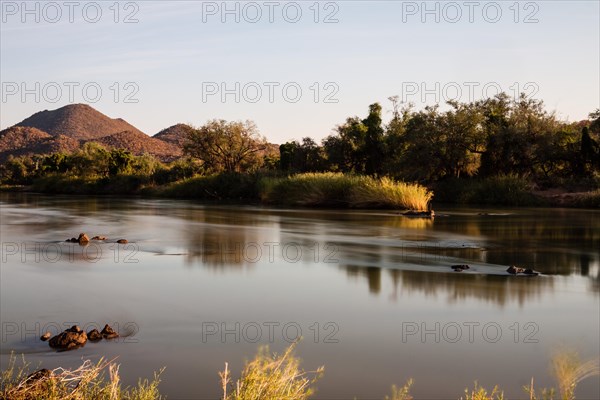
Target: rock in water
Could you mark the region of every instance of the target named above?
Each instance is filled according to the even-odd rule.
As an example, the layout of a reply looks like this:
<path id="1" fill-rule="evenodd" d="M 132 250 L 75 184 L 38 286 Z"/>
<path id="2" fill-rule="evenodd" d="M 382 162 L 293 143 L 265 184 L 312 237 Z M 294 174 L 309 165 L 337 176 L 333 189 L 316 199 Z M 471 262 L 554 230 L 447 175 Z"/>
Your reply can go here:
<path id="1" fill-rule="evenodd" d="M 90 240 L 96 240 L 103 241 L 107 239 L 107 237 L 103 236 L 95 236 Z"/>
<path id="2" fill-rule="evenodd" d="M 62 350 L 70 350 L 78 348 L 84 346 L 87 341 L 87 334 L 76 325 L 51 338 L 49 342 L 50 347 L 55 348 Z"/>
<path id="3" fill-rule="evenodd" d="M 40 340 L 44 341 L 48 341 L 51 337 L 51 332 L 45 332 L 40 338 Z"/>
<path id="4" fill-rule="evenodd" d="M 510 266 L 506 271 L 507 272 L 514 275 L 525 272 L 524 271 L 524 269 L 522 268 L 517 267 L 513 265 L 514 266 Z"/>
<path id="5" fill-rule="evenodd" d="M 454 271 L 459 272 L 461 272 L 470 268 L 469 265 L 452 265 L 451 267 Z"/>
<path id="6" fill-rule="evenodd" d="M 126 239 L 121 239 L 117 240 L 117 243 L 122 244 L 127 244 L 128 242 L 128 240 Z"/>
<path id="7" fill-rule="evenodd" d="M 114 329 L 107 324 L 106 324 L 102 331 L 101 332 L 102 336 L 106 339 L 111 339 L 119 337 L 118 333 L 114 331 Z"/>
<path id="8" fill-rule="evenodd" d="M 80 245 L 83 244 L 87 244 L 89 241 L 89 237 L 84 233 L 80 233 L 78 238 L 77 240 Z"/>
<path id="9" fill-rule="evenodd" d="M 91 342 L 96 342 L 101 340 L 103 336 L 102 335 L 97 329 L 93 329 L 87 333 L 88 340 L 93 341 Z"/>

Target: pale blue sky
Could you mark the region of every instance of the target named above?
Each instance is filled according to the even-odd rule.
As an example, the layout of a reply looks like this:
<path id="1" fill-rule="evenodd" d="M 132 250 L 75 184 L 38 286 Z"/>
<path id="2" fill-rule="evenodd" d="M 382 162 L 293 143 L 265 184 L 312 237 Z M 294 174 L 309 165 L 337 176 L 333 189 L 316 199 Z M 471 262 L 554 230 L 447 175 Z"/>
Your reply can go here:
<path id="1" fill-rule="evenodd" d="M 225 23 L 221 21 L 222 2 L 144 1 L 118 3 L 119 13 L 116 24 L 114 2 L 81 2 L 73 9 L 74 22 L 69 21 L 69 10 L 61 0 L 57 2 L 61 15 L 45 3 L 27 2 L 30 9 L 38 7 L 40 22 L 35 22 L 36 13 L 23 15 L 22 2 L 2 1 L 0 74 L 3 87 L 0 122 L 3 129 L 40 110 L 57 108 L 69 103 L 68 82 L 75 82 L 74 102 L 86 103 L 81 87 L 90 86 L 89 98 L 95 97 L 94 85 L 103 89 L 98 101 L 90 105 L 112 117 L 122 117 L 150 135 L 178 122 L 200 125 L 209 119 L 254 120 L 263 134 L 274 143 L 307 136 L 321 139 L 348 116 L 364 115 L 369 104 L 378 101 L 389 111 L 388 96 L 399 95 L 414 103 L 417 109 L 440 100 L 457 96 L 456 87 L 461 88 L 463 101 L 481 97 L 486 84 L 491 95 L 498 87 L 510 93 L 523 89 L 542 100 L 563 119 L 578 120 L 600 106 L 599 56 L 600 40 L 599 1 L 526 1 L 476 2 L 472 9 L 474 22 L 469 22 L 469 8 L 464 1 L 455 2 L 463 16 L 453 24 L 458 9 L 446 2 L 427 2 L 428 9 L 437 7 L 440 23 L 435 23 L 436 14 L 422 15 L 422 2 L 382 1 L 320 1 L 319 23 L 315 23 L 315 1 L 300 1 L 286 6 L 287 14 L 283 15 L 284 2 L 274 2 L 274 22 L 269 22 L 269 4 L 260 0 L 244 8 L 246 2 L 228 2 L 228 7 L 239 9 L 239 24 L 229 14 Z M 222 103 L 220 94 L 203 96 L 202 91 L 212 82 L 232 88 L 256 81 L 262 90 L 262 99 L 254 104 L 242 95 L 238 104 L 231 93 Z M 284 99 L 282 86 L 292 82 L 303 91 L 297 104 Z M 47 92 L 40 91 L 39 103 L 31 93 L 22 100 L 21 86 L 33 89 L 37 81 Z M 257 24 L 244 20 L 253 18 L 256 4 L 263 14 Z M 269 88 L 263 82 L 277 82 L 272 104 L 269 100 Z M 101 4 L 102 16 L 93 24 L 95 4 Z M 296 4 L 303 12 L 297 23 L 285 21 L 294 18 Z M 122 23 L 126 16 L 133 11 L 137 23 Z M 332 12 L 338 23 L 323 23 L 324 17 Z M 338 103 L 325 103 L 323 97 L 329 93 Z M 320 99 L 315 103 L 315 81 L 319 89 Z M 422 99 L 423 87 L 434 90 Z M 137 103 L 123 102 L 128 93 Z M 493 24 L 496 8 L 503 12 Z M 539 22 L 523 23 L 528 15 Z M 254 98 L 254 89 L 249 85 L 247 95 Z M 118 86 L 120 97 L 115 103 L 114 94 Z M 59 97 L 54 90 L 56 86 L 63 88 Z M 296 94 L 291 86 L 288 96 Z"/>

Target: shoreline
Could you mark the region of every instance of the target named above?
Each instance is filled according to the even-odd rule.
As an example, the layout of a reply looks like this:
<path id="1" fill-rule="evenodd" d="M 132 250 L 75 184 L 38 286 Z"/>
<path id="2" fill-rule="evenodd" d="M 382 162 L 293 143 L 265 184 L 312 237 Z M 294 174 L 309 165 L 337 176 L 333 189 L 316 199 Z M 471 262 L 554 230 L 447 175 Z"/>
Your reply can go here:
<path id="1" fill-rule="evenodd" d="M 0 193 L 20 193 L 42 195 L 66 195 L 77 196 L 112 197 L 151 199 L 194 200 L 200 200 L 207 203 L 217 203 L 230 205 L 249 206 L 283 206 L 301 209 L 354 209 L 377 210 L 384 209 L 406 211 L 415 211 L 408 208 L 380 207 L 349 207 L 329 205 L 325 206 L 313 205 L 301 205 L 270 203 L 263 202 L 259 199 L 205 198 L 198 198 L 191 196 L 179 196 L 162 193 L 165 187 L 147 188 L 140 191 L 122 192 L 82 191 L 58 190 L 46 191 L 36 190 L 33 185 L 0 185 Z M 584 199 L 588 196 L 599 196 L 600 190 L 582 191 L 576 192 L 556 188 L 552 189 L 531 191 L 529 193 L 535 201 L 529 204 L 499 204 L 483 202 L 467 202 L 433 201 L 432 208 L 435 209 L 442 205 L 484 207 L 547 208 L 589 209 L 594 210 L 600 209 L 600 202 L 597 206 L 587 204 Z"/>

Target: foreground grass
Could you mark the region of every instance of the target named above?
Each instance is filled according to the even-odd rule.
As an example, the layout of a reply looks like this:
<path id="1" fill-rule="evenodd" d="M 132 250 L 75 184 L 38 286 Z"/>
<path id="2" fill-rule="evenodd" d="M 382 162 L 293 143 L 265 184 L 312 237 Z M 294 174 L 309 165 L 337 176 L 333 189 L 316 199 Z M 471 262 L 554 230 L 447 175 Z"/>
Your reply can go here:
<path id="1" fill-rule="evenodd" d="M 84 361 L 81 366 L 73 370 L 58 368 L 51 370 L 41 370 L 31 374 L 30 364 L 23 359 L 21 365 L 17 365 L 16 356 L 11 356 L 7 369 L 1 372 L 0 398 L 8 400 L 27 400 L 34 399 L 57 400 L 149 400 L 162 398 L 158 390 L 160 373 L 155 373 L 153 381 L 140 380 L 137 386 L 123 388 L 120 382 L 119 365 L 102 359 L 95 364 L 88 360 Z M 105 376 L 108 370 L 108 377 Z"/>
<path id="2" fill-rule="evenodd" d="M 30 375 L 30 365 L 23 360 L 22 366 L 18 367 L 14 355 L 10 360 L 8 368 L 1 374 L 0 399 L 13 400 L 40 399 L 59 400 L 90 400 L 94 399 L 107 400 L 147 400 L 163 398 L 158 391 L 160 372 L 155 374 L 153 381 L 140 380 L 136 387 L 123 388 L 120 383 L 119 366 L 110 361 L 100 360 L 96 365 L 86 360 L 78 369 L 70 370 L 57 368 L 44 375 L 37 374 Z M 314 385 L 322 376 L 325 368 L 321 367 L 314 371 L 306 371 L 300 368 L 300 361 L 294 353 L 295 342 L 281 354 L 270 354 L 268 347 L 261 347 L 253 360 L 247 362 L 238 379 L 233 384 L 228 364 L 220 374 L 223 400 L 306 400 L 316 392 Z M 524 394 L 530 400 L 575 400 L 576 386 L 583 380 L 600 374 L 598 360 L 582 361 L 576 352 L 564 350 L 557 353 L 552 359 L 551 370 L 558 388 L 535 389 L 533 377 L 530 384 L 524 387 Z M 496 386 L 491 391 L 475 383 L 472 389 L 467 388 L 460 400 L 504 400 L 504 393 Z M 386 396 L 384 400 L 413 400 L 410 391 L 414 381 L 410 380 L 402 387 L 392 386 L 391 396 Z M 104 375 L 108 369 L 108 378 Z"/>
<path id="3" fill-rule="evenodd" d="M 295 342 L 282 355 L 270 354 L 268 346 L 261 347 L 253 360 L 247 363 L 240 377 L 235 383 L 233 391 L 228 391 L 231 381 L 227 362 L 224 371 L 219 373 L 223 391 L 223 399 L 228 400 L 279 399 L 284 400 L 304 400 L 309 398 L 316 390 L 311 386 L 323 375 L 324 367 L 320 367 L 315 371 L 306 372 L 300 368 L 300 361 L 294 354 Z"/>

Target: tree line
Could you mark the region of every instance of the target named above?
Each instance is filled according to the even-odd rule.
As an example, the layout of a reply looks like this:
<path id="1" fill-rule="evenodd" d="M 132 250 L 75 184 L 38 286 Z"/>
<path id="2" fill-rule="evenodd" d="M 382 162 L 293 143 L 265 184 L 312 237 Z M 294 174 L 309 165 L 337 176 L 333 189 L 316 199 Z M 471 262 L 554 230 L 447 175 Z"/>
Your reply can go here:
<path id="1" fill-rule="evenodd" d="M 443 112 L 439 106 L 428 106 L 416 112 L 411 105 L 400 104 L 397 97 L 391 97 L 392 118 L 386 125 L 382 121 L 382 106 L 377 103 L 370 105 L 366 118 L 350 117 L 319 145 L 310 137 L 280 145 L 279 169 L 290 172 L 338 171 L 348 173 L 388 176 L 404 180 L 431 183 L 449 178 L 486 177 L 514 174 L 542 180 L 546 179 L 593 176 L 600 173 L 600 109 L 590 113 L 588 121 L 568 122 L 559 120 L 555 114 L 546 111 L 542 101 L 526 98 L 523 94 L 517 99 L 511 99 L 505 93 L 492 98 L 468 103 L 448 102 L 449 109 Z"/>
<path id="2" fill-rule="evenodd" d="M 378 103 L 371 104 L 365 117 L 350 117 L 319 143 L 309 137 L 281 144 L 277 153 L 261 134 L 253 122 L 233 122 L 213 120 L 200 127 L 189 127 L 185 133 L 184 158 L 167 165 L 148 155 L 136 156 L 123 149 L 108 150 L 95 143 L 88 143 L 72 154 L 59 153 L 29 157 L 11 158 L 2 165 L 2 180 L 6 183 L 24 184 L 37 177 L 52 174 L 106 178 L 122 175 L 152 176 L 153 183 L 162 184 L 204 174 L 268 171 L 285 174 L 313 172 L 339 172 L 390 178 L 428 184 L 455 178 L 485 178 L 509 175 L 516 175 L 537 181 L 548 182 L 577 178 L 598 180 L 600 176 L 600 109 L 590 113 L 588 120 L 574 122 L 562 121 L 553 113 L 546 111 L 542 101 L 528 98 L 524 94 L 515 100 L 503 93 L 492 98 L 466 103 L 448 102 L 448 110 L 443 110 L 437 105 L 417 110 L 410 104 L 401 104 L 397 97 L 391 97 L 391 119 L 384 124 L 382 106 Z"/>

